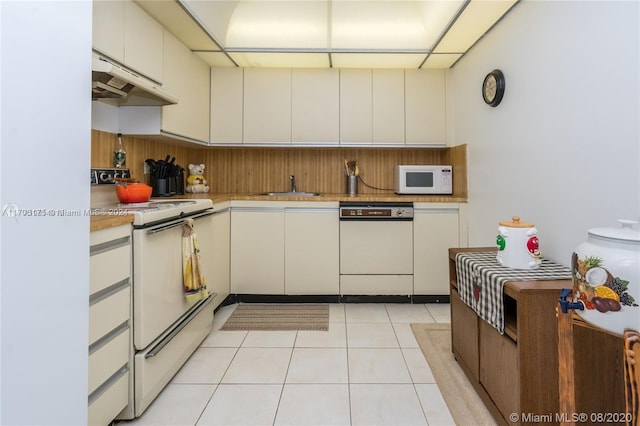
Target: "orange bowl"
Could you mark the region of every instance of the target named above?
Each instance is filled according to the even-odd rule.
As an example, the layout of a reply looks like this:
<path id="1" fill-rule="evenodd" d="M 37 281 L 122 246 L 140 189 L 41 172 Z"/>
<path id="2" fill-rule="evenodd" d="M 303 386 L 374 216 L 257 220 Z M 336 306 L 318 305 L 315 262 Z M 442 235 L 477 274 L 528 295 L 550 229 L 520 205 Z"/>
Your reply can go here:
<path id="1" fill-rule="evenodd" d="M 125 184 L 116 184 L 116 195 L 120 203 L 140 203 L 149 201 L 152 193 L 152 187 L 145 184 L 139 183 L 129 183 Z"/>

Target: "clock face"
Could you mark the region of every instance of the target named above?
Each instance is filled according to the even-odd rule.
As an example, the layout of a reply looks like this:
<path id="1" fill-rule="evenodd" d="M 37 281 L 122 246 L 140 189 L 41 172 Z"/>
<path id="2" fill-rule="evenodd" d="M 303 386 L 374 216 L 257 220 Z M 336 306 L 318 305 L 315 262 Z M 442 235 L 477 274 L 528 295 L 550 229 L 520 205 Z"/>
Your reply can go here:
<path id="1" fill-rule="evenodd" d="M 495 99 L 497 88 L 497 84 L 496 79 L 494 75 L 490 75 L 485 79 L 484 88 L 484 97 L 486 101 L 491 102 Z"/>
<path id="2" fill-rule="evenodd" d="M 497 69 L 489 73 L 484 79 L 482 87 L 482 93 L 485 103 L 493 107 L 497 106 L 501 101 L 504 94 L 505 86 L 505 81 L 503 73 Z"/>

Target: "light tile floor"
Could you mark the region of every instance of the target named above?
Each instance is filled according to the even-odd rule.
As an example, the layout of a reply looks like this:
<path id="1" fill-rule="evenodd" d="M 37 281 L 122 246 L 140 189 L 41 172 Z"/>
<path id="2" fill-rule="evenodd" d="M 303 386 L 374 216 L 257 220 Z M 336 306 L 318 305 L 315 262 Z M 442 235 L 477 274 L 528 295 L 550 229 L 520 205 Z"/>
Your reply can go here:
<path id="1" fill-rule="evenodd" d="M 214 329 L 192 356 L 142 416 L 130 422 L 119 422 L 120 425 L 392 425 L 454 425 L 453 420 L 410 328 L 409 323 L 450 323 L 449 304 L 330 304 L 330 331 L 293 331 L 289 332 L 223 331 L 219 329 L 237 305 L 224 306 L 214 316 Z"/>

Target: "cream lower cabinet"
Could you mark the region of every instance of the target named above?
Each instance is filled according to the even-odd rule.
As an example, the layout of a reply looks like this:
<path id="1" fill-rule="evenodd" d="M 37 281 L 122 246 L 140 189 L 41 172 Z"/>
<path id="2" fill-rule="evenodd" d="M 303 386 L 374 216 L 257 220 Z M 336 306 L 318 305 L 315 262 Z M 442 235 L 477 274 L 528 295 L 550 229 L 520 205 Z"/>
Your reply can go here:
<path id="1" fill-rule="evenodd" d="M 132 390 L 130 354 L 131 342 L 130 314 L 131 308 L 131 226 L 127 224 L 92 232 L 90 238 L 90 263 L 89 340 L 88 344 L 89 368 L 88 425 L 105 425 L 110 423 L 128 403 L 129 395 Z"/>
<path id="2" fill-rule="evenodd" d="M 440 296 L 449 297 L 449 287 L 448 249 L 454 247 L 461 247 L 466 246 L 466 228 L 463 204 L 453 203 L 414 203 L 414 295 Z"/>
<path id="3" fill-rule="evenodd" d="M 284 207 L 275 205 L 254 205 L 242 202 L 240 206 L 232 206 L 231 215 L 231 293 L 238 294 L 284 294 Z"/>
<path id="4" fill-rule="evenodd" d="M 231 294 L 308 295 L 339 294 L 339 229 L 337 203 L 255 202 L 239 202 L 231 207 Z"/>
<path id="5" fill-rule="evenodd" d="M 213 254 L 213 273 L 211 277 L 206 277 L 208 289 L 216 294 L 216 298 L 213 301 L 214 309 L 221 304 L 230 292 L 230 237 L 231 233 L 230 226 L 230 219 L 231 215 L 228 203 L 223 206 L 218 206 L 214 205 L 215 212 L 212 223 L 213 229 L 213 237 L 212 237 L 214 253 Z"/>
<path id="6" fill-rule="evenodd" d="M 337 203 L 307 203 L 314 207 L 285 208 L 285 294 L 292 295 L 320 295 L 324 294 L 333 295 L 339 294 L 339 228 L 338 207 Z M 316 204 L 323 204 L 322 208 Z"/>

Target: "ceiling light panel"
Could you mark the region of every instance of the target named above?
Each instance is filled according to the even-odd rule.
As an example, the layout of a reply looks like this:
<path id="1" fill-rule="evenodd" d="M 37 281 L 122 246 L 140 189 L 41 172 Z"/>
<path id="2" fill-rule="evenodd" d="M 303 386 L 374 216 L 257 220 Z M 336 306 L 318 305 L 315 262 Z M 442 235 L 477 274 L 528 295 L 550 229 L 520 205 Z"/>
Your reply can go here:
<path id="1" fill-rule="evenodd" d="M 399 0 L 391 1 L 335 0 L 331 2 L 331 26 L 330 30 L 331 42 L 330 49 L 373 50 L 425 50 L 430 49 L 460 7 L 463 1 L 403 1 Z"/>
<path id="2" fill-rule="evenodd" d="M 326 48 L 327 42 L 327 13 L 328 3 L 324 1 L 254 1 L 238 3 L 229 21 L 223 44 L 228 48 L 262 48 L 279 49 L 298 48 L 313 49 Z"/>
<path id="3" fill-rule="evenodd" d="M 518 0 L 472 0 L 464 10 L 461 15 L 440 42 L 434 50 L 434 52 L 441 53 L 464 53 L 498 21 Z"/>

